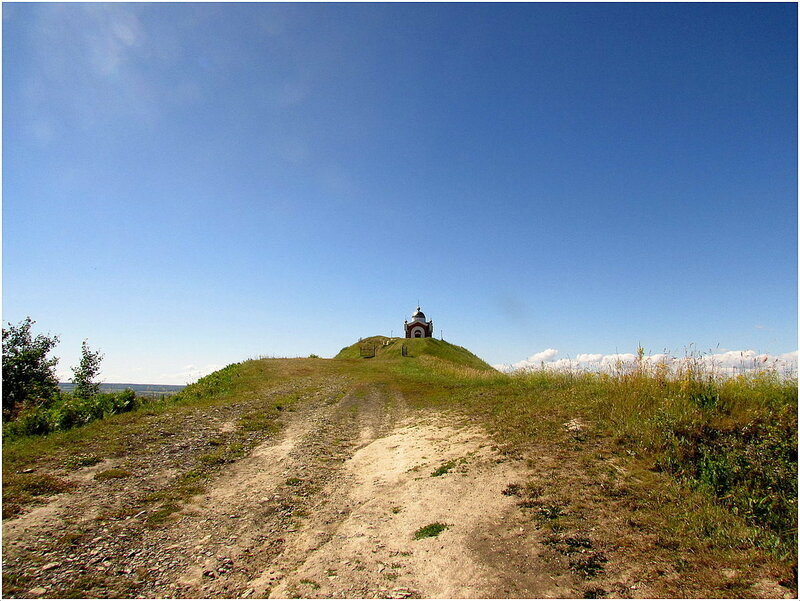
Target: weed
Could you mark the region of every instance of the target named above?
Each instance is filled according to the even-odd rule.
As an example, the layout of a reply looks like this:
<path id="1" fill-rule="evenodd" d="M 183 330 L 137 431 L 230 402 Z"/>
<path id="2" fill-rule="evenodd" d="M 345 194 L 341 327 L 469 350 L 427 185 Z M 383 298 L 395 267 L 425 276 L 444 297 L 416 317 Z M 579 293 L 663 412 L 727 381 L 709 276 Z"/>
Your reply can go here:
<path id="1" fill-rule="evenodd" d="M 402 511 L 402 507 L 400 506 L 393 506 L 392 508 L 391 506 L 391 511 L 393 514 L 397 514 L 401 512 Z"/>
<path id="2" fill-rule="evenodd" d="M 4 519 L 20 514 L 23 510 L 24 505 L 36 502 L 41 498 L 67 491 L 74 487 L 74 484 L 62 479 L 46 474 L 26 473 L 28 474 L 6 474 L 3 479 L 3 515 Z"/>
<path id="3" fill-rule="evenodd" d="M 531 499 L 535 499 L 541 497 L 544 493 L 544 487 L 538 484 L 533 482 L 528 482 L 525 486 L 524 492 L 527 497 Z"/>
<path id="4" fill-rule="evenodd" d="M 456 460 L 452 460 L 445 463 L 431 473 L 431 477 L 437 477 L 445 474 L 449 472 L 458 465 Z"/>
<path id="5" fill-rule="evenodd" d="M 308 579 L 301 579 L 299 582 L 308 586 L 315 590 L 316 590 L 320 589 L 320 585 L 316 582 L 314 580 Z"/>
<path id="6" fill-rule="evenodd" d="M 569 564 L 572 571 L 585 579 L 590 579 L 601 573 L 604 569 L 604 564 L 608 561 L 605 555 L 599 551 L 588 555 L 582 555 L 570 560 Z"/>
<path id="7" fill-rule="evenodd" d="M 590 587 L 586 589 L 585 588 L 583 598 L 588 599 L 596 599 L 605 597 L 608 593 L 603 589 L 599 587 Z"/>
<path id="8" fill-rule="evenodd" d="M 295 477 L 289 477 L 285 482 L 286 485 L 292 486 L 296 486 L 302 483 L 302 479 Z"/>
<path id="9" fill-rule="evenodd" d="M 98 455 L 79 455 L 78 456 L 70 457 L 64 461 L 64 466 L 69 469 L 73 469 L 92 466 L 101 462 L 102 460 Z"/>
<path id="10" fill-rule="evenodd" d="M 156 526 L 161 525 L 168 521 L 174 513 L 180 510 L 180 505 L 173 503 L 165 503 L 152 513 L 148 515 L 146 522 L 148 526 Z"/>
<path id="11" fill-rule="evenodd" d="M 449 525 L 443 524 L 438 522 L 434 522 L 417 530 L 414 534 L 413 539 L 418 540 L 429 537 L 435 537 L 437 536 L 446 529 L 449 528 Z"/>
<path id="12" fill-rule="evenodd" d="M 557 505 L 551 504 L 549 505 L 544 505 L 538 508 L 536 512 L 537 517 L 541 520 L 554 520 L 560 517 L 563 513 L 563 509 Z"/>
<path id="13" fill-rule="evenodd" d="M 519 484 L 513 483 L 507 486 L 502 492 L 503 495 L 508 496 L 518 496 L 516 497 L 522 496 L 521 489 L 523 488 Z"/>
<path id="14" fill-rule="evenodd" d="M 239 419 L 239 427 L 243 430 L 248 432 L 263 431 L 270 433 L 276 431 L 279 427 L 275 420 L 276 414 L 270 410 L 258 410 L 247 413 Z M 283 405 L 276 405 L 275 409 L 280 412 L 283 408 Z"/>
<path id="15" fill-rule="evenodd" d="M 125 478 L 131 476 L 131 472 L 123 469 L 117 468 L 113 468 L 100 472 L 94 475 L 94 479 L 98 481 L 108 481 L 106 480 Z"/>
<path id="16" fill-rule="evenodd" d="M 592 548 L 592 542 L 587 538 L 579 536 L 565 537 L 554 534 L 545 539 L 545 544 L 553 548 L 563 555 L 570 556 L 579 553 L 583 553 L 587 550 Z"/>

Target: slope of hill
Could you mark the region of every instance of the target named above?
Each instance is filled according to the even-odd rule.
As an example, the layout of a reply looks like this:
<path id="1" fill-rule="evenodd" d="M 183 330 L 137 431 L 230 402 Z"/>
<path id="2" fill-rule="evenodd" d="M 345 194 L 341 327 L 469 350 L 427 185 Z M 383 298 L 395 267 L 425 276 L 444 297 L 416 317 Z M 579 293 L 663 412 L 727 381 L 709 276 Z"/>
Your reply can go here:
<path id="1" fill-rule="evenodd" d="M 491 366 L 466 349 L 442 340 L 431 338 L 417 338 L 413 339 L 379 336 L 371 336 L 342 349 L 336 356 L 335 359 L 355 359 L 364 358 L 385 359 L 411 359 L 424 356 L 433 357 L 460 366 L 467 367 L 479 370 L 494 371 Z M 407 353 L 404 357 L 402 349 L 405 345 Z"/>
<path id="2" fill-rule="evenodd" d="M 438 340 L 388 340 L 377 336 L 360 343 L 380 345 L 373 359 L 360 359 L 360 344 L 345 348 L 337 359 L 262 359 L 233 364 L 198 381 L 167 401 L 61 433 L 11 441 L 3 446 L 4 597 L 368 598 L 445 597 L 455 598 L 654 597 L 796 597 L 796 385 L 760 377 L 723 383 L 702 379 L 671 382 L 646 373 L 605 376 L 535 373 L 515 377 L 499 374 L 464 349 Z"/>

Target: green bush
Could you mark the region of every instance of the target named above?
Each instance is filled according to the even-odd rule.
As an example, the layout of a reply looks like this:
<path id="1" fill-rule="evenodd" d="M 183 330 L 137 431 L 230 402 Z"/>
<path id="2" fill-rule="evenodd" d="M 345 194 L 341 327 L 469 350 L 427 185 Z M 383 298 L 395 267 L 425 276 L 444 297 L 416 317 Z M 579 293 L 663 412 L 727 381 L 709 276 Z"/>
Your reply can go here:
<path id="1" fill-rule="evenodd" d="M 31 407 L 24 411 L 16 420 L 4 424 L 3 432 L 4 440 L 29 435 L 43 435 L 51 432 L 69 430 L 109 416 L 135 410 L 149 399 L 137 396 L 133 390 L 127 389 L 120 392 L 98 394 L 90 398 L 83 398 L 62 392 L 56 401 L 47 407 Z"/>

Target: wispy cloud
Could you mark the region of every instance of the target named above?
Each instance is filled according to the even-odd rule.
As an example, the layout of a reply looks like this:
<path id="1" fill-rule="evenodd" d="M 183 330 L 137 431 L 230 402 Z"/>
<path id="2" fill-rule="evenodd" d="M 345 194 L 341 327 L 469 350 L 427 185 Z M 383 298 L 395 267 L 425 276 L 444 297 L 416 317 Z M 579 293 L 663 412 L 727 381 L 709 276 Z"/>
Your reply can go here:
<path id="1" fill-rule="evenodd" d="M 195 101 L 198 92 L 181 78 L 168 77 L 172 65 L 179 61 L 180 49 L 170 46 L 178 35 L 177 26 L 169 24 L 158 24 L 158 32 L 142 18 L 147 5 L 108 3 L 40 4 L 29 16 L 35 20 L 30 28 L 33 51 L 33 66 L 26 74 L 20 88 L 25 107 L 30 135 L 44 146 L 54 140 L 61 127 L 75 126 L 89 128 L 114 120 L 133 119 L 142 124 L 151 125 L 157 122 L 163 106 L 171 103 Z"/>
<path id="2" fill-rule="evenodd" d="M 759 353 L 753 350 L 725 350 L 717 353 L 696 354 L 687 356 L 678 356 L 667 353 L 652 354 L 643 356 L 642 361 L 648 365 L 664 365 L 672 369 L 680 368 L 688 361 L 693 361 L 705 368 L 724 375 L 733 375 L 763 368 L 773 368 L 783 373 L 796 374 L 798 365 L 798 351 L 777 355 L 766 353 Z M 507 372 L 536 369 L 602 371 L 608 371 L 614 369 L 625 369 L 633 366 L 637 360 L 637 355 L 630 353 L 603 354 L 599 353 L 579 353 L 573 358 L 557 358 L 559 350 L 548 348 L 516 363 L 493 365 L 496 369 Z"/>

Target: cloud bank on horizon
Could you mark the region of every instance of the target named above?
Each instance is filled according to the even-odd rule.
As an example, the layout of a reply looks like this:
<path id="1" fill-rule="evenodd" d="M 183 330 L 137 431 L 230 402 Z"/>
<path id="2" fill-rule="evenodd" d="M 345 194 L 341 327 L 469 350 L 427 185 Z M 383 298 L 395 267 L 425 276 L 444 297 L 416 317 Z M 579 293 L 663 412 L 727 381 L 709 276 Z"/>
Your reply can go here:
<path id="1" fill-rule="evenodd" d="M 735 375 L 762 369 L 774 369 L 783 374 L 796 375 L 798 366 L 798 351 L 775 355 L 748 350 L 725 350 L 715 353 L 711 352 L 704 354 L 689 353 L 682 357 L 666 353 L 644 355 L 642 359 L 646 365 L 654 366 L 662 364 L 673 370 L 679 369 L 689 361 L 694 361 L 709 371 L 722 375 Z M 542 369 L 548 370 L 607 371 L 628 369 L 635 365 L 638 356 L 633 353 L 615 353 L 611 354 L 593 353 L 579 353 L 573 358 L 557 358 L 560 352 L 556 349 L 548 348 L 516 363 L 492 365 L 494 368 L 507 373 L 518 371 Z"/>

